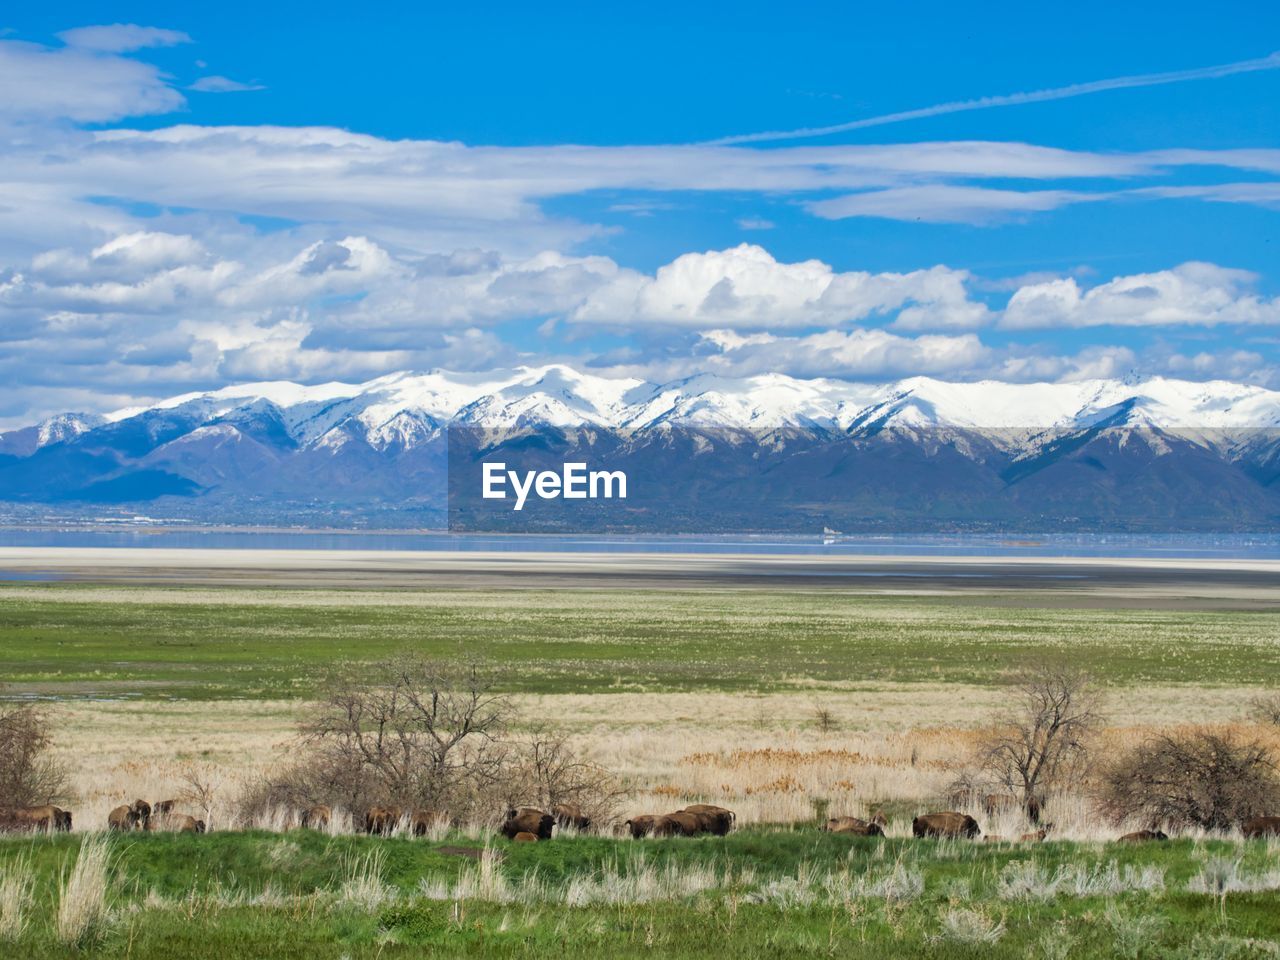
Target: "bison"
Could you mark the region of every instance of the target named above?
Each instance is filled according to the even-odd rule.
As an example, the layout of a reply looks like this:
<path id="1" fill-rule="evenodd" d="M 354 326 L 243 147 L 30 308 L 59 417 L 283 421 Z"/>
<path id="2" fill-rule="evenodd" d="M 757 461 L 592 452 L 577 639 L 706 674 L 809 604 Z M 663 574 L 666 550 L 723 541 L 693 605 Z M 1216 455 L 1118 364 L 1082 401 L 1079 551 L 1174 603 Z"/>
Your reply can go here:
<path id="1" fill-rule="evenodd" d="M 1049 828 L 1045 827 L 1033 832 L 1022 834 L 1019 838 L 1019 842 L 1043 842 L 1047 837 Z"/>
<path id="2" fill-rule="evenodd" d="M 1249 820 L 1242 824 L 1241 828 L 1243 836 L 1249 839 L 1280 836 L 1280 816 L 1261 816 Z"/>
<path id="3" fill-rule="evenodd" d="M 171 818 L 172 829 L 176 832 L 183 832 L 201 834 L 206 833 L 206 824 L 204 820 L 188 815 L 173 815 Z"/>
<path id="4" fill-rule="evenodd" d="M 143 827 L 140 823 L 138 814 L 134 807 L 129 805 L 120 805 L 109 812 L 107 820 L 107 826 L 110 831 L 128 832 Z"/>
<path id="5" fill-rule="evenodd" d="M 666 814 L 665 818 L 671 826 L 671 835 L 690 836 L 695 836 L 705 831 L 704 822 L 697 814 L 682 811 Z"/>
<path id="6" fill-rule="evenodd" d="M 151 819 L 152 807 L 145 801 L 137 798 L 132 804 L 119 806 L 111 811 L 108 816 L 108 829 L 114 831 L 128 831 L 136 829 L 147 829 Z"/>
<path id="7" fill-rule="evenodd" d="M 917 838 L 953 838 L 962 837 L 971 839 L 982 833 L 978 823 L 972 816 L 957 812 L 950 811 L 920 815 L 913 819 L 912 826 L 913 835 Z"/>
<path id="8" fill-rule="evenodd" d="M 526 807 L 522 808 L 508 808 L 500 832 L 509 839 L 513 839 L 517 833 L 526 832 L 535 834 L 538 839 L 545 840 L 551 838 L 555 820 L 551 815 L 539 809 Z"/>
<path id="9" fill-rule="evenodd" d="M 34 806 L 14 808 L 0 811 L 0 830 L 28 831 L 32 832 L 49 831 L 67 832 L 71 830 L 71 813 L 53 805 Z"/>
<path id="10" fill-rule="evenodd" d="M 365 816 L 364 829 L 367 834 L 387 836 L 392 834 L 397 827 L 402 815 L 401 809 L 396 806 L 373 806 L 368 809 Z"/>
<path id="11" fill-rule="evenodd" d="M 1166 841 L 1170 838 L 1162 831 L 1157 829 L 1149 829 L 1131 832 L 1118 838 L 1118 842 L 1129 843 L 1137 843 Z"/>
<path id="12" fill-rule="evenodd" d="M 319 830 L 324 830 L 328 828 L 332 815 L 331 809 L 328 805 L 318 804 L 310 807 L 303 811 L 300 818 L 301 827 Z"/>
<path id="13" fill-rule="evenodd" d="M 638 815 L 624 822 L 634 840 L 650 835 L 659 837 L 668 836 L 675 830 L 675 826 L 667 817 L 659 815 Z"/>
<path id="14" fill-rule="evenodd" d="M 704 804 L 693 804 L 682 809 L 681 813 L 692 814 L 700 819 L 703 831 L 719 836 L 725 836 L 732 830 L 737 817 L 731 810 L 719 806 Z"/>
<path id="15" fill-rule="evenodd" d="M 821 829 L 825 832 L 845 834 L 860 836 L 884 836 L 883 827 L 877 823 L 850 816 L 842 816 L 828 819 Z"/>
<path id="16" fill-rule="evenodd" d="M 143 829 L 152 832 L 164 831 L 169 832 L 179 832 L 204 833 L 206 829 L 206 822 L 189 815 L 171 812 L 162 817 L 152 817 Z"/>
<path id="17" fill-rule="evenodd" d="M 589 829 L 591 822 L 591 818 L 583 813 L 580 805 L 573 803 L 560 803 L 553 806 L 552 813 L 557 827 L 571 827 L 581 830 Z"/>
<path id="18" fill-rule="evenodd" d="M 173 798 L 167 800 L 159 801 L 151 807 L 151 815 L 158 817 L 162 817 L 167 816 L 173 813 L 179 802 Z"/>
<path id="19" fill-rule="evenodd" d="M 524 831 L 520 831 L 511 838 L 514 842 L 538 842 L 538 836 L 532 832 Z"/>

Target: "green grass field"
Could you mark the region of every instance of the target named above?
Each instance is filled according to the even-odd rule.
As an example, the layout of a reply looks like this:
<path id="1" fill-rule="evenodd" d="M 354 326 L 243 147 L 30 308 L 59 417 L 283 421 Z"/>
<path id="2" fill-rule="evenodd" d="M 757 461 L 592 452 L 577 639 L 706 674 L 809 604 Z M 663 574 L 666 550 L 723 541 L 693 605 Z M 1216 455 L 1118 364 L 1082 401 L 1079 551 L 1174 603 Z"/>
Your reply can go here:
<path id="1" fill-rule="evenodd" d="M 1146 609 L 1071 609 L 1010 604 L 1001 594 L 980 598 L 863 595 L 833 591 L 719 590 L 677 591 L 505 590 L 432 593 L 344 593 L 335 591 L 104 587 L 58 584 L 0 588 L 0 673 L 16 691 L 75 696 L 104 693 L 195 699 L 307 697 L 337 660 L 372 660 L 409 648 L 448 659 L 475 654 L 505 668 L 502 681 L 508 690 L 555 693 L 573 692 L 786 689 L 798 680 L 995 683 L 1003 671 L 1045 654 L 1060 654 L 1112 684 L 1273 684 L 1280 680 L 1280 614 L 1264 611 L 1231 612 Z"/>
<path id="2" fill-rule="evenodd" d="M 721 837 L 634 842 L 581 836 L 527 846 L 494 841 L 498 859 L 487 872 L 476 860 L 447 851 L 481 843 L 459 835 L 440 842 L 343 836 L 333 838 L 308 832 L 114 837 L 109 850 L 105 917 L 75 950 L 59 942 L 54 931 L 63 887 L 81 840 L 75 837 L 0 840 L 0 881 L 20 873 L 33 881 L 22 935 L 0 953 L 25 957 L 72 957 L 90 946 L 100 956 L 353 957 L 436 955 L 598 957 L 602 956 L 1149 957 L 1265 957 L 1280 937 L 1280 871 L 1266 845 L 1180 842 L 1143 846 L 1049 844 L 1023 849 L 973 843 L 847 838 L 814 831 L 758 828 Z"/>

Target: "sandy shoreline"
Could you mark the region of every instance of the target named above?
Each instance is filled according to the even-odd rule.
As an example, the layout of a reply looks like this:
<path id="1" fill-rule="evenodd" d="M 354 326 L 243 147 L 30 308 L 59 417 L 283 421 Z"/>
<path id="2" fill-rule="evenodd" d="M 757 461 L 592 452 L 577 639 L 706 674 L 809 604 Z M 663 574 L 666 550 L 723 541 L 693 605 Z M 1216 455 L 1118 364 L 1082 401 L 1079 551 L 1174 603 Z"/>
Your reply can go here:
<path id="1" fill-rule="evenodd" d="M 931 556 L 733 554 L 500 551 L 413 551 L 88 547 L 0 547 L 0 584 L 46 579 L 86 582 L 232 586 L 428 589 L 457 588 L 680 588 L 715 587 L 791 589 L 814 588 L 877 592 L 976 594 L 1009 591 L 1106 600 L 1108 605 L 1154 599 L 1175 605 L 1208 601 L 1252 607 L 1280 604 L 1280 561 L 1251 559 Z"/>

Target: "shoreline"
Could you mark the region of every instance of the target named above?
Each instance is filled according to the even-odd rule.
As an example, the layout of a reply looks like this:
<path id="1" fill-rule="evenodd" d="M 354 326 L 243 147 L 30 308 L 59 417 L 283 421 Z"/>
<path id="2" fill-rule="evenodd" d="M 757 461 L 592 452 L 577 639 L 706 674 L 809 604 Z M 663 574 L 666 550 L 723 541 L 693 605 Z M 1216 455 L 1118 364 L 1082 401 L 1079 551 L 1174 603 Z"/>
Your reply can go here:
<path id="1" fill-rule="evenodd" d="M 455 570 L 513 568 L 536 562 L 547 569 L 668 567 L 675 562 L 692 568 L 711 568 L 734 564 L 761 568 L 838 570 L 842 568 L 972 567 L 976 566 L 1129 569 L 1179 571 L 1203 570 L 1280 575 L 1280 559 L 1120 556 L 1116 557 L 893 554 L 838 554 L 828 555 L 737 552 L 718 553 L 659 551 L 443 550 L 387 550 L 288 548 L 0 546 L 0 570 L 124 565 L 230 569 L 322 569 L 335 567 L 376 571 L 393 564 L 403 569 L 451 567 Z"/>

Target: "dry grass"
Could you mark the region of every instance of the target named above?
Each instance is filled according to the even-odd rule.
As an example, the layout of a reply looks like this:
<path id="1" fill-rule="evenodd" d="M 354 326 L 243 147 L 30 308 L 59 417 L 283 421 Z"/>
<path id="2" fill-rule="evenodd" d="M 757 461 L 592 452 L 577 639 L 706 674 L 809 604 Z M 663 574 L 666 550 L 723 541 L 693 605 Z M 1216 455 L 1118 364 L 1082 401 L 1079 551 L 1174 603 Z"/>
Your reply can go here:
<path id="1" fill-rule="evenodd" d="M 0 873 L 0 942 L 19 940 L 28 926 L 29 919 L 28 911 L 32 904 L 35 877 L 28 857 L 19 857 Z"/>
<path id="2" fill-rule="evenodd" d="M 110 864 L 110 844 L 103 834 L 88 836 L 82 843 L 76 860 L 60 891 L 55 924 L 55 935 L 59 942 L 69 946 L 78 947 L 93 942 L 101 936 L 109 919 L 108 897 Z"/>
<path id="3" fill-rule="evenodd" d="M 554 717 L 587 756 L 618 774 L 632 795 L 623 813 L 670 811 L 693 801 L 720 802 L 735 809 L 741 822 L 810 822 L 821 800 L 832 814 L 864 815 L 883 802 L 933 806 L 973 750 L 979 725 L 997 706 L 1000 692 L 986 688 L 942 685 L 883 685 L 828 695 L 824 701 L 840 720 L 841 728 L 824 734 L 813 727 L 811 698 L 802 693 L 746 696 L 727 694 L 616 694 L 524 696 L 517 698 L 526 719 Z M 182 797 L 192 769 L 219 785 L 207 812 L 190 802 L 178 806 L 220 828 L 251 826 L 280 830 L 294 825 L 292 811 L 275 811 L 254 824 L 239 823 L 232 805 L 241 786 L 279 760 L 291 739 L 300 703 L 227 701 L 216 703 L 72 703 L 53 707 L 59 754 L 72 770 L 76 829 L 101 830 L 112 807 L 139 796 L 151 800 Z M 1100 750 L 1109 755 L 1143 739 L 1154 727 L 1188 721 L 1220 723 L 1241 717 L 1251 694 L 1237 689 L 1150 688 L 1116 696 Z M 1057 823 L 1056 836 L 1086 840 L 1114 834 L 1085 797 L 1054 797 L 1045 817 Z M 974 809 L 986 833 L 1017 837 L 1028 829 L 1016 811 L 993 818 Z M 1237 721 L 1226 729 L 1263 739 L 1280 753 L 1280 728 Z M 330 832 L 351 830 L 351 814 L 335 810 Z M 889 833 L 905 833 L 910 824 L 895 820 Z"/>

